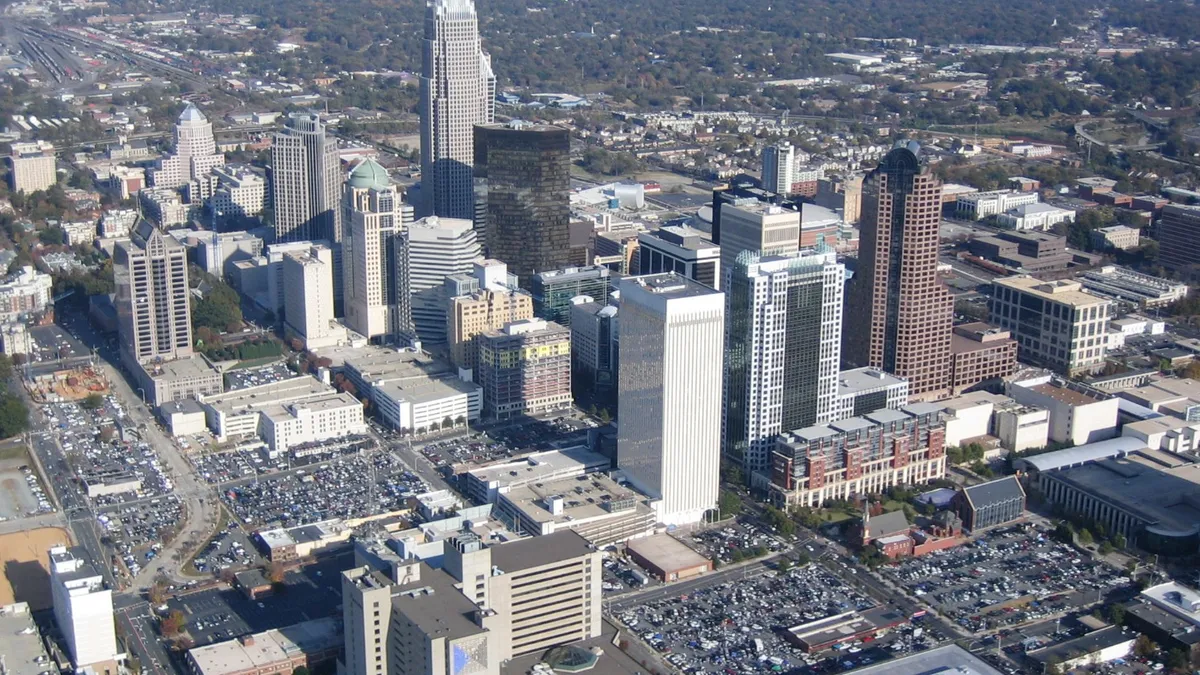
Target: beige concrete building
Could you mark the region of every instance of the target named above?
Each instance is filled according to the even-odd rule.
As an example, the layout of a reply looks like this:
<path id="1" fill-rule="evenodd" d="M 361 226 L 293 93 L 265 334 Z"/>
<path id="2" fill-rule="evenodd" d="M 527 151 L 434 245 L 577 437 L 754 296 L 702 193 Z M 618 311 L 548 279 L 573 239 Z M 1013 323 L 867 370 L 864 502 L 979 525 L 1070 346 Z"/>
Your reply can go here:
<path id="1" fill-rule="evenodd" d="M 11 186 L 14 192 L 25 193 L 48 189 L 57 182 L 56 162 L 53 145 L 42 141 L 12 144 L 12 153 L 9 158 Z"/>
<path id="2" fill-rule="evenodd" d="M 572 403 L 570 330 L 558 324 L 537 319 L 507 323 L 502 329 L 484 332 L 479 337 L 479 380 L 484 388 L 484 416 L 490 419 L 505 419 L 522 414 L 539 414 L 569 407 Z"/>
<path id="3" fill-rule="evenodd" d="M 798 250 L 801 231 L 801 213 L 757 201 L 721 205 L 720 257 L 720 269 L 723 274 L 728 274 L 740 254 L 746 251 L 764 256 L 788 254 Z"/>
<path id="4" fill-rule="evenodd" d="M 328 246 L 314 245 L 306 251 L 285 254 L 283 261 L 283 275 L 285 299 L 285 327 L 289 335 L 300 338 L 308 349 L 318 349 L 336 344 L 342 336 L 332 324 L 334 317 L 333 292 L 333 252 Z"/>
<path id="5" fill-rule="evenodd" d="M 553 534 L 490 546 L 469 530 L 446 542 L 441 570 L 415 558 L 402 559 L 394 555 L 387 560 L 356 555 L 362 565 L 342 573 L 343 619 L 345 630 L 344 661 L 338 671 L 353 675 L 414 674 L 443 675 L 498 675 L 501 664 L 511 658 L 594 637 L 601 633 L 601 554 L 573 531 L 565 530 Z"/>
<path id="6" fill-rule="evenodd" d="M 1107 349 L 1107 326 L 1111 313 L 1111 301 L 1084 291 L 1081 282 L 1064 280 L 1044 282 L 1027 275 L 996 279 L 990 306 L 991 321 L 1010 331 L 1018 346 L 1018 356 L 1021 361 L 1050 368 L 1069 376 L 1095 370 L 1103 365 Z"/>
<path id="7" fill-rule="evenodd" d="M 122 358 L 127 367 L 150 360 L 169 360 L 193 355 L 193 347 L 187 267 L 187 251 L 184 246 L 144 220 L 132 234 L 130 240 L 119 242 L 114 251 L 114 271 L 116 290 L 114 301 L 117 309 Z"/>
<path id="8" fill-rule="evenodd" d="M 413 208 L 405 203 L 385 169 L 372 159 L 367 159 L 352 171 L 343 188 L 342 204 L 345 235 L 343 242 L 343 261 L 345 322 L 349 328 L 369 339 L 396 337 L 401 331 L 400 294 L 406 291 L 398 284 L 397 239 L 413 219 Z"/>
<path id="9" fill-rule="evenodd" d="M 458 369 L 474 371 L 477 367 L 478 359 L 477 337 L 485 332 L 499 330 L 509 323 L 533 319 L 533 300 L 531 295 L 507 284 L 494 283 L 496 278 L 508 278 L 504 263 L 496 261 L 480 261 L 475 263 L 474 284 L 479 287 L 468 294 L 448 298 L 447 317 L 447 335 L 450 348 L 451 361 Z"/>

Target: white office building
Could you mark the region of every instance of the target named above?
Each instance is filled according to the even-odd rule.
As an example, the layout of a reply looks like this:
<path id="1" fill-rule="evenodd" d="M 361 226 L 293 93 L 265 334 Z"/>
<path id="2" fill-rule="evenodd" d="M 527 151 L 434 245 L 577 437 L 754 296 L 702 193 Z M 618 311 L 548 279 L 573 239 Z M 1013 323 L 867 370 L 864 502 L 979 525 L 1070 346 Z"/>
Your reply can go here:
<path id="1" fill-rule="evenodd" d="M 216 187 L 207 202 L 209 211 L 218 222 L 256 217 L 262 214 L 266 203 L 266 181 L 262 175 L 245 165 L 235 164 L 213 169 L 212 174 L 216 181 Z"/>
<path id="2" fill-rule="evenodd" d="M 445 342 L 447 338 L 447 326 L 444 284 L 447 276 L 458 274 L 470 274 L 474 269 L 474 260 L 482 254 L 471 220 L 431 216 L 414 221 L 400 240 L 401 251 L 398 256 L 400 267 L 400 284 L 409 292 L 401 294 L 401 300 L 409 299 L 411 305 L 400 309 L 402 322 L 406 312 L 417 335 L 421 340 L 433 343 Z"/>
<path id="3" fill-rule="evenodd" d="M 12 153 L 9 158 L 11 186 L 14 192 L 23 193 L 50 189 L 57 181 L 55 150 L 52 144 L 40 140 L 35 142 L 14 143 L 11 147 Z"/>
<path id="4" fill-rule="evenodd" d="M 489 55 L 481 48 L 474 0 L 430 0 L 426 5 L 423 65 L 420 81 L 421 186 L 421 196 L 424 203 L 421 214 L 471 220 L 475 215 L 474 162 L 474 125 L 493 123 L 496 81 Z"/>
<path id="5" fill-rule="evenodd" d="M 154 187 L 163 188 L 177 188 L 182 187 L 209 174 L 213 169 L 224 165 L 225 157 L 217 152 L 211 123 L 195 105 L 189 102 L 187 106 L 178 119 L 174 131 L 175 153 L 159 159 L 151 173 L 151 181 Z"/>
<path id="6" fill-rule="evenodd" d="M 998 215 L 998 222 L 1000 226 L 1019 231 L 1037 230 L 1042 231 L 1049 230 L 1053 225 L 1074 220 L 1076 214 L 1075 210 L 1065 209 L 1038 202 L 1034 202 L 1012 208 Z"/>
<path id="7" fill-rule="evenodd" d="M 739 462 L 748 473 L 767 471 L 775 438 L 779 433 L 834 421 L 838 408 L 838 385 L 845 267 L 838 263 L 834 251 L 808 249 L 787 255 L 762 257 L 745 251 L 729 272 L 726 294 L 728 320 L 725 339 L 725 398 L 723 424 L 723 450 L 730 461 Z"/>
<path id="8" fill-rule="evenodd" d="M 396 242 L 413 219 L 413 208 L 405 203 L 384 168 L 368 158 L 353 170 L 343 188 L 342 206 L 345 231 L 342 254 L 343 261 L 345 322 L 349 328 L 369 339 L 395 337 L 408 327 L 402 324 L 400 294 L 406 290 L 398 286 L 399 266 L 395 256 L 401 249 Z"/>
<path id="9" fill-rule="evenodd" d="M 790 195 L 794 178 L 795 150 L 790 142 L 782 141 L 776 144 L 765 147 L 762 152 L 762 171 L 761 184 L 763 189 L 782 195 Z"/>
<path id="10" fill-rule="evenodd" d="M 724 320 L 724 294 L 678 275 L 664 274 L 628 278 L 621 281 L 620 361 L 618 375 L 619 407 L 618 466 L 633 485 L 655 500 L 658 521 L 676 525 L 700 522 L 717 503 L 719 478 Z"/>
<path id="11" fill-rule="evenodd" d="M 102 575 L 95 566 L 83 559 L 81 550 L 58 546 L 49 550 L 50 583 L 55 619 L 63 635 L 71 661 L 78 673 L 87 670 L 102 675 L 118 675 L 118 661 L 125 657 L 118 652 L 115 630 L 112 590 L 105 587 Z"/>
<path id="12" fill-rule="evenodd" d="M 1040 201 L 1038 193 L 1003 190 L 980 192 L 959 195 L 956 200 L 956 210 L 958 217 L 978 220 L 993 215 L 999 215 L 1007 211 L 1026 205 L 1034 204 Z"/>
<path id="13" fill-rule="evenodd" d="M 330 248 L 322 245 L 312 245 L 307 251 L 291 252 L 283 256 L 282 267 L 285 296 L 285 326 L 287 334 L 301 339 L 307 349 L 313 350 L 334 345 L 345 338 L 345 330 L 334 324 L 333 293 L 333 256 Z"/>

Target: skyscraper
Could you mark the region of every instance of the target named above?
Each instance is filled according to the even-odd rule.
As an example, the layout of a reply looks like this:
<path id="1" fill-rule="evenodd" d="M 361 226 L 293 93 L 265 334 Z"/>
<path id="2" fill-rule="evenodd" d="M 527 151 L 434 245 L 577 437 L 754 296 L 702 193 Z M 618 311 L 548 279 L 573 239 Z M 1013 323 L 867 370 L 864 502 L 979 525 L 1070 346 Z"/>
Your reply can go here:
<path id="1" fill-rule="evenodd" d="M 721 220 L 720 245 L 720 269 L 727 275 L 741 253 L 747 251 L 762 255 L 780 255 L 798 251 L 801 232 L 801 212 L 754 199 L 738 199 L 734 203 L 720 205 Z"/>
<path id="2" fill-rule="evenodd" d="M 293 113 L 288 116 L 287 126 L 274 135 L 271 152 L 276 242 L 324 240 L 340 244 L 342 238 L 340 223 L 339 191 L 342 180 L 336 140 L 325 133 L 325 128 L 318 115 L 311 113 Z"/>
<path id="3" fill-rule="evenodd" d="M 195 105 L 189 102 L 179 117 L 174 129 L 174 153 L 158 160 L 151 174 L 152 182 L 155 187 L 177 188 L 204 177 L 214 168 L 225 165 L 224 155 L 217 153 L 212 124 Z"/>
<path id="4" fill-rule="evenodd" d="M 532 274 L 569 266 L 571 254 L 569 237 L 570 145 L 568 130 L 562 127 L 513 122 L 507 125 L 497 124 L 475 126 L 475 177 L 486 182 L 486 245 L 490 256 L 505 262 L 524 286 Z"/>
<path id="5" fill-rule="evenodd" d="M 373 160 L 367 159 L 352 170 L 343 188 L 343 222 L 345 229 L 342 254 L 343 266 L 345 322 L 350 329 L 370 339 L 394 337 L 400 334 L 399 295 L 406 290 L 398 287 L 396 239 L 412 221 L 412 207 L 405 204 L 385 169 Z"/>
<path id="6" fill-rule="evenodd" d="M 301 338 L 308 350 L 335 345 L 345 330 L 337 331 L 332 324 L 334 318 L 332 273 L 333 269 L 332 251 L 326 246 L 314 245 L 306 251 L 290 252 L 283 256 L 282 268 L 285 291 L 285 328 L 288 336 Z"/>
<path id="7" fill-rule="evenodd" d="M 912 398 L 934 398 L 949 387 L 953 309 L 953 299 L 937 275 L 943 184 L 918 160 L 919 146 L 912 141 L 906 146 L 898 144 L 864 180 L 859 264 L 848 297 L 844 348 L 845 360 L 850 366 L 872 366 L 908 379 Z"/>
<path id="8" fill-rule="evenodd" d="M 762 154 L 762 169 L 761 184 L 763 189 L 782 195 L 791 194 L 794 175 L 795 149 L 788 141 L 782 141 L 778 143 L 764 148 Z"/>
<path id="9" fill-rule="evenodd" d="M 725 295 L 677 274 L 659 274 L 622 279 L 619 330 L 621 349 L 618 376 L 618 465 L 637 488 L 657 501 L 659 522 L 678 525 L 698 522 L 717 505 L 719 474 L 724 315 Z"/>
<path id="10" fill-rule="evenodd" d="M 118 316 L 118 328 L 123 362 L 132 370 L 135 363 L 144 363 L 151 360 L 169 360 L 190 356 L 193 352 L 186 248 L 147 221 L 141 221 L 127 241 L 119 241 L 114 250 L 114 274 L 116 289 L 115 303 Z"/>
<path id="11" fill-rule="evenodd" d="M 445 343 L 447 336 L 447 307 L 444 288 L 445 278 L 451 275 L 470 273 L 474 268 L 474 261 L 481 253 L 472 221 L 431 216 L 413 222 L 399 241 L 398 259 L 400 270 L 399 284 L 408 290 L 400 298 L 410 304 L 400 307 L 401 321 L 405 323 L 405 333 L 414 331 L 421 340 L 432 343 Z"/>
<path id="12" fill-rule="evenodd" d="M 481 48 L 474 0 L 428 0 L 426 7 L 423 65 L 420 86 L 421 101 L 420 118 L 423 215 L 434 215 L 451 218 L 473 219 L 475 197 L 472 164 L 474 160 L 473 125 L 492 123 L 494 116 L 495 81 L 490 58 Z"/>
<path id="13" fill-rule="evenodd" d="M 779 433 L 834 421 L 837 405 L 843 294 L 845 270 L 832 251 L 809 249 L 782 256 L 764 257 L 748 252 L 742 253 L 728 276 L 725 366 L 725 398 L 723 428 L 723 449 L 730 461 L 739 461 L 747 472 L 767 472 L 774 438 Z"/>
<path id="14" fill-rule="evenodd" d="M 63 635 L 71 661 L 78 672 L 118 673 L 118 653 L 111 588 L 105 588 L 102 575 L 95 565 L 83 559 L 81 549 L 58 546 L 49 549 L 50 583 L 55 619 Z"/>

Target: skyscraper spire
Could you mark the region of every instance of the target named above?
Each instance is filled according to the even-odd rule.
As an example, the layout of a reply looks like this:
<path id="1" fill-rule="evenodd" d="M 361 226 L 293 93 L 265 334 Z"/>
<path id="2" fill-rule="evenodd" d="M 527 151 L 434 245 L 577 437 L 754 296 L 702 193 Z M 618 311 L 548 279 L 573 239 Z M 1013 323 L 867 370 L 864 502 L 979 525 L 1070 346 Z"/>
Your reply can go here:
<path id="1" fill-rule="evenodd" d="M 489 56 L 481 49 L 474 0 L 428 0 L 426 11 L 423 67 L 421 78 L 421 114 L 422 214 L 465 219 L 473 218 L 474 196 L 472 168 L 474 159 L 473 125 L 493 122 L 494 116 L 495 80 Z"/>

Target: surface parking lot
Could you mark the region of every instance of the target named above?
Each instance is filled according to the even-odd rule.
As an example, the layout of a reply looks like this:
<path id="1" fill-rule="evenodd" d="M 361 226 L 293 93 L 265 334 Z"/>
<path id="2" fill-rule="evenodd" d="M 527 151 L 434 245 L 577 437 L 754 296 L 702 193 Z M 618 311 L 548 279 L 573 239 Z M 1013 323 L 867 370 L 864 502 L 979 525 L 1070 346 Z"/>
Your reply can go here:
<path id="1" fill-rule="evenodd" d="M 89 349 L 57 325 L 31 327 L 29 330 L 33 349 L 29 356 L 34 363 L 40 363 L 88 355 Z"/>
<path id="2" fill-rule="evenodd" d="M 1046 531 L 1033 525 L 1019 525 L 992 532 L 970 544 L 882 567 L 881 572 L 909 593 L 932 606 L 950 620 L 973 632 L 978 632 L 1043 619 L 1056 614 L 1103 601 L 1106 594 L 1129 585 L 1126 575 L 1066 545 L 1050 539 Z"/>
<path id="3" fill-rule="evenodd" d="M 707 557 L 718 559 L 723 565 L 733 562 L 735 553 L 739 552 L 746 557 L 766 555 L 786 549 L 788 545 L 778 537 L 762 531 L 750 523 L 736 522 L 723 527 L 705 530 L 692 536 L 691 541 L 694 547 Z"/>
<path id="4" fill-rule="evenodd" d="M 732 580 L 681 594 L 628 606 L 617 618 L 684 673 L 699 672 L 736 674 L 762 672 L 830 672 L 842 669 L 848 662 L 856 666 L 929 646 L 941 637 L 903 627 L 867 644 L 846 642 L 843 653 L 806 654 L 781 636 L 783 629 L 851 611 L 864 611 L 877 605 L 818 563 L 780 574 L 771 571 L 753 578 Z"/>
<path id="5" fill-rule="evenodd" d="M 341 601 L 340 571 L 353 566 L 353 556 L 343 554 L 287 573 L 283 586 L 268 595 L 252 600 L 239 589 L 229 588 L 213 589 L 191 593 L 169 600 L 166 611 L 181 610 L 186 618 L 188 631 L 197 646 L 201 646 L 267 630 L 336 614 Z"/>
<path id="6" fill-rule="evenodd" d="M 241 529 L 234 522 L 210 541 L 206 547 L 199 552 L 193 561 L 193 565 L 198 572 L 216 572 L 229 568 L 240 569 L 250 567 L 261 563 L 263 559 Z"/>
<path id="7" fill-rule="evenodd" d="M 291 447 L 286 453 L 277 453 L 273 457 L 263 442 L 253 442 L 239 448 L 222 452 L 211 451 L 191 459 L 198 474 L 211 484 L 219 484 L 259 476 L 263 476 L 325 462 L 335 458 L 373 449 L 376 443 L 369 437 L 359 436 Z"/>
<path id="8" fill-rule="evenodd" d="M 0 463 L 0 522 L 13 518 L 52 512 L 54 508 L 27 460 L 13 460 Z"/>
<path id="9" fill-rule="evenodd" d="M 334 518 L 352 518 L 398 510 L 403 507 L 408 498 L 428 491 L 428 486 L 421 478 L 405 469 L 399 460 L 388 452 L 376 452 L 368 456 L 349 456 L 311 467 L 262 478 L 252 479 L 222 488 L 222 498 L 235 515 L 250 527 L 289 527 Z"/>
<path id="10" fill-rule="evenodd" d="M 175 536 L 183 520 L 183 506 L 173 494 L 131 504 L 125 504 L 106 508 L 97 514 L 97 519 L 105 536 L 132 575 L 136 575 L 147 562 L 157 556 L 162 544 Z"/>

